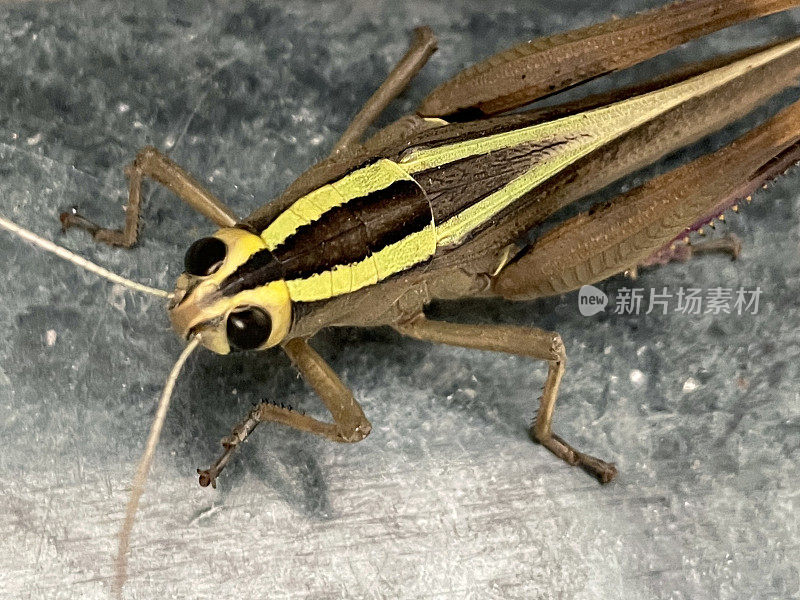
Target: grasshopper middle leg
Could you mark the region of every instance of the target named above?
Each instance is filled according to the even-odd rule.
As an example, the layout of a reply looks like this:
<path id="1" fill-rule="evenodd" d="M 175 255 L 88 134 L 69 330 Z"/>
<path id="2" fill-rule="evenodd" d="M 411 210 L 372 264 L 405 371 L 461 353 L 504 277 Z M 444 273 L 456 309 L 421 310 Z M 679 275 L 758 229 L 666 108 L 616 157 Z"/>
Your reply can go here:
<path id="1" fill-rule="evenodd" d="M 198 469 L 200 485 L 204 487 L 210 485 L 216 488 L 216 478 L 230 460 L 234 451 L 261 422 L 276 422 L 338 442 L 351 443 L 363 440 L 371 431 L 371 425 L 351 392 L 326 363 L 304 340 L 297 338 L 284 343 L 284 349 L 303 377 L 317 393 L 333 417 L 331 424 L 297 412 L 286 407 L 267 402 L 259 404 L 233 429 L 231 435 L 222 440 L 224 452 L 211 468 L 203 470 Z"/>
<path id="2" fill-rule="evenodd" d="M 400 333 L 417 339 L 457 346 L 514 354 L 548 362 L 548 372 L 540 402 L 539 410 L 530 430 L 533 439 L 547 448 L 557 456 L 572 465 L 578 465 L 593 475 L 602 483 L 610 482 L 618 473 L 614 465 L 575 449 L 552 431 L 552 418 L 560 383 L 565 371 L 566 353 L 559 334 L 535 328 L 493 325 L 467 325 L 427 320 L 423 315 L 412 320 L 394 326 Z"/>
<path id="3" fill-rule="evenodd" d="M 129 180 L 129 196 L 124 227 L 120 229 L 104 228 L 74 212 L 61 214 L 61 220 L 64 229 L 75 227 L 89 231 L 98 242 L 130 248 L 135 244 L 138 237 L 141 202 L 141 184 L 143 179 L 148 177 L 164 185 L 198 212 L 221 227 L 232 227 L 239 221 L 234 213 L 187 172 L 173 161 L 153 147 L 145 147 L 139 152 L 134 160 L 126 169 L 126 175 Z"/>
<path id="4" fill-rule="evenodd" d="M 328 156 L 310 167 L 291 183 L 277 199 L 258 210 L 248 218 L 269 222 L 298 198 L 343 175 L 370 157 L 372 152 L 417 130 L 429 126 L 424 119 L 415 115 L 405 117 L 382 129 L 367 141 L 362 139 L 369 128 L 391 102 L 398 96 L 425 64 L 437 47 L 436 37 L 428 27 L 418 27 L 414 31 L 409 48 L 383 82 L 364 104 L 336 143 Z"/>
<path id="5" fill-rule="evenodd" d="M 367 129 L 391 102 L 400 94 L 424 65 L 437 47 L 437 41 L 430 28 L 423 26 L 415 29 L 409 49 L 380 86 L 367 101 L 359 112 L 353 119 L 347 129 L 336 144 L 332 153 L 334 155 L 359 142 Z"/>

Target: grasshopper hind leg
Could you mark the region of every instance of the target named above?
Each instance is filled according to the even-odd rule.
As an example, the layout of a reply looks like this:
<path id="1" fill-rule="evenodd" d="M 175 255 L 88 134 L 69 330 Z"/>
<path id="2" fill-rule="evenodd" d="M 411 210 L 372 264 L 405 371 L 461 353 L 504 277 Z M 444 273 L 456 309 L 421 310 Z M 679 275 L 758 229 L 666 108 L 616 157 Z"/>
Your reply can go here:
<path id="1" fill-rule="evenodd" d="M 568 32 L 528 41 L 496 54 L 456 75 L 433 90 L 417 110 L 420 115 L 462 120 L 504 113 L 606 74 L 632 66 L 692 40 L 738 23 L 798 6 L 797 0 L 685 0 L 621 19 L 616 19 Z"/>
<path id="2" fill-rule="evenodd" d="M 522 300 L 564 293 L 641 265 L 675 240 L 715 218 L 800 160 L 800 103 L 796 103 L 723 149 L 683 166 L 590 211 L 575 216 L 546 233 L 492 277 L 491 288 L 496 295 L 512 300 Z M 555 397 L 549 400 L 546 386 L 541 410 L 533 429 L 534 436 L 554 452 L 569 462 L 573 460 L 602 477 L 604 463 L 577 453 L 571 458 L 568 446 L 561 447 L 560 440 L 548 430 Z M 561 360 L 552 358 L 548 382 L 556 381 L 549 389 L 556 389 L 560 371 L 552 368 Z M 724 250 L 725 242 L 721 248 L 712 244 L 706 250 Z"/>
<path id="3" fill-rule="evenodd" d="M 234 213 L 187 172 L 173 161 L 153 147 L 145 147 L 137 155 L 133 162 L 126 168 L 125 173 L 129 181 L 129 194 L 125 222 L 122 229 L 104 228 L 87 219 L 74 210 L 60 214 L 63 230 L 74 227 L 88 231 L 96 241 L 112 245 L 130 248 L 136 243 L 139 231 L 142 198 L 141 193 L 142 179 L 149 178 L 160 183 L 168 188 L 191 207 L 221 227 L 233 227 L 238 221 Z"/>

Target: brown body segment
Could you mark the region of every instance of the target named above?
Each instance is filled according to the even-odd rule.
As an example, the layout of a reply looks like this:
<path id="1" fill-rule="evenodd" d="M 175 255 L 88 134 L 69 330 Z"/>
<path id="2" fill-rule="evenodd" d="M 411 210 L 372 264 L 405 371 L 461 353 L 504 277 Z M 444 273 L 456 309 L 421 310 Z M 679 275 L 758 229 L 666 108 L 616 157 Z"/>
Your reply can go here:
<path id="1" fill-rule="evenodd" d="M 559 139 L 546 143 L 534 142 L 494 151 L 417 173 L 415 177 L 424 190 L 431 205 L 435 223 L 442 223 L 501 188 L 536 164 L 547 159 L 548 153 L 565 145 L 569 139 Z"/>

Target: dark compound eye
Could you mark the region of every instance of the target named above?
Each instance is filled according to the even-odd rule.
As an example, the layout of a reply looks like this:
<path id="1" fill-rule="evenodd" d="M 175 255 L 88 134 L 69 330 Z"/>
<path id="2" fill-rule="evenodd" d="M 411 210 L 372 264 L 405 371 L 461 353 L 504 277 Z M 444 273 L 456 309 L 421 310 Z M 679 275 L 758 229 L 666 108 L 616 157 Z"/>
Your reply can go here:
<path id="1" fill-rule="evenodd" d="M 219 269 L 226 255 L 226 247 L 223 241 L 214 237 L 206 237 L 195 241 L 188 249 L 185 255 L 184 260 L 185 271 L 191 275 L 200 276 L 205 276 L 210 275 Z"/>
<path id="2" fill-rule="evenodd" d="M 243 350 L 249 350 L 258 348 L 268 341 L 271 331 L 271 317 L 264 311 L 257 308 L 247 308 L 233 312 L 228 316 L 226 330 L 229 343 L 236 348 Z"/>

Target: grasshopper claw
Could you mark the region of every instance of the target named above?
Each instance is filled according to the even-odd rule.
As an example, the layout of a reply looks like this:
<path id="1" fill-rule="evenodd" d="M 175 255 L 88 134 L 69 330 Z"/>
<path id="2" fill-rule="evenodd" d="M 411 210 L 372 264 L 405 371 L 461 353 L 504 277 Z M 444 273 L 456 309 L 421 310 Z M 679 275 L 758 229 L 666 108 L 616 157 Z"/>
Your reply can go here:
<path id="1" fill-rule="evenodd" d="M 197 472 L 199 475 L 199 485 L 202 487 L 206 487 L 210 484 L 212 488 L 216 489 L 216 477 L 218 473 L 212 473 L 211 469 L 202 470 L 197 468 Z"/>

